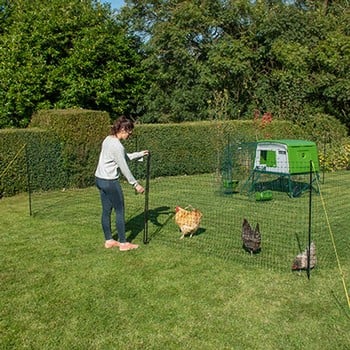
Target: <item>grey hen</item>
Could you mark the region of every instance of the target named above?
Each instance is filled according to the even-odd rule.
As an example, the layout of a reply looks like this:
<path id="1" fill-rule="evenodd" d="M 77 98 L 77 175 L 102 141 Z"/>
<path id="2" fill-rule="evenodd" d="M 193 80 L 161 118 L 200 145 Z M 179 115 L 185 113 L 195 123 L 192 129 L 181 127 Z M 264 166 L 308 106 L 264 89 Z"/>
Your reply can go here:
<path id="1" fill-rule="evenodd" d="M 293 262 L 292 266 L 292 270 L 296 271 L 305 270 L 308 268 L 308 246 L 304 251 L 296 256 Z M 314 242 L 311 242 L 310 247 L 310 269 L 314 268 L 316 264 L 317 260 L 316 259 L 316 248 Z"/>
<path id="2" fill-rule="evenodd" d="M 242 226 L 242 235 L 243 247 L 244 249 L 252 254 L 260 252 L 261 248 L 261 236 L 258 222 L 255 229 L 252 228 L 248 222 L 247 219 L 244 218 Z"/>

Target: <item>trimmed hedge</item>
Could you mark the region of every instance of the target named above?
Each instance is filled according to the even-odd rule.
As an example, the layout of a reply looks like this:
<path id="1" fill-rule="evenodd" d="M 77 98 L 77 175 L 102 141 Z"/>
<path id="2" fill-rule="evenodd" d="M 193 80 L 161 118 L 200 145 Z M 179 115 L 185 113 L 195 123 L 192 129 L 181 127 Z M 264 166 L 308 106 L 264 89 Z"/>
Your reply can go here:
<path id="1" fill-rule="evenodd" d="M 28 181 L 30 178 L 31 190 L 47 190 L 65 187 L 66 181 L 66 172 L 61 154 L 62 154 L 62 149 L 60 141 L 54 133 L 35 128 L 30 130 L 26 129 L 4 129 L 0 130 L 0 196 L 11 196 L 28 190 Z"/>
<path id="2" fill-rule="evenodd" d="M 111 121 L 108 113 L 104 112 L 76 109 L 41 111 L 35 114 L 28 129 L 12 130 L 1 130 L 0 155 L 1 172 L 7 168 L 6 173 L 0 175 L 0 195 L 10 195 L 27 190 L 26 150 L 29 159 L 30 175 L 33 190 L 42 190 L 90 186 L 94 185 L 94 175 L 102 141 L 109 134 Z M 302 127 L 287 121 L 276 120 L 265 123 L 262 119 L 251 121 L 209 121 L 174 124 L 137 124 L 132 137 L 125 142 L 126 151 L 131 152 L 148 148 L 152 154 L 151 177 L 187 175 L 214 172 L 220 169 L 225 150 L 230 143 L 251 142 L 263 139 L 277 139 L 286 138 L 307 140 L 314 119 L 309 119 Z M 130 166 L 136 178 L 141 179 L 145 177 L 145 166 L 137 162 L 131 162 Z M 335 125 L 333 131 L 328 119 L 326 118 L 333 139 L 345 137 L 344 130 Z M 314 140 L 311 130 L 312 140 L 318 141 L 320 154 L 323 140 Z M 23 144 L 28 144 L 24 150 Z"/>
<path id="3" fill-rule="evenodd" d="M 91 186 L 94 182 L 94 173 L 99 153 L 101 141 L 110 132 L 110 118 L 108 112 L 78 109 L 68 109 L 64 110 L 43 110 L 34 114 L 29 127 L 39 127 L 54 132 L 58 137 L 62 144 L 62 156 L 66 170 L 67 180 L 66 187 L 82 187 Z"/>
<path id="4" fill-rule="evenodd" d="M 245 121 L 238 120 L 222 122 L 214 121 L 193 122 L 177 124 L 151 124 L 137 125 L 134 132 L 133 137 L 125 142 L 125 146 L 128 151 L 146 149 L 150 149 L 152 156 L 151 177 L 157 177 L 162 176 L 185 175 L 213 172 L 219 168 L 222 155 L 228 143 L 235 142 L 251 142 L 263 138 L 298 138 L 303 133 L 298 127 L 287 121 L 282 121 L 274 122 L 261 128 L 252 121 Z M 138 176 L 143 176 L 137 170 L 138 165 L 132 164 L 131 166 Z"/>

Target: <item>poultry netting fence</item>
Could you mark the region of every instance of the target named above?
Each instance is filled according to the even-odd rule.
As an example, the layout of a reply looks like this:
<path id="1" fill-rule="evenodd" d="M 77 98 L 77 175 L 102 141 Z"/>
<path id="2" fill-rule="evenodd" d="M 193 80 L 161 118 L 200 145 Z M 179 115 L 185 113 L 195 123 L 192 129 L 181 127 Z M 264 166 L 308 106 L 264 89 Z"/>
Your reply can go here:
<path id="1" fill-rule="evenodd" d="M 306 187 L 311 178 L 312 189 L 305 189 L 297 196 L 291 197 L 286 190 L 261 190 L 262 182 L 257 183 L 257 190 L 249 192 L 241 191 L 246 181 L 229 192 L 222 182 L 222 177 L 217 173 L 187 176 L 180 176 L 152 179 L 150 187 L 149 244 L 155 241 L 168 245 L 176 249 L 185 249 L 233 261 L 249 268 L 260 268 L 288 273 L 304 274 L 298 271 L 293 271 L 292 266 L 297 256 L 303 253 L 312 241 L 316 248 L 316 256 L 309 256 L 311 263 L 316 257 L 316 265 L 314 269 L 305 272 L 305 276 L 312 278 L 319 273 L 332 274 L 331 278 L 338 287 L 343 284 L 347 296 L 346 284 L 350 274 L 350 262 L 348 256 L 348 248 L 350 244 L 350 236 L 346 233 L 349 222 L 348 215 L 350 208 L 350 177 L 347 171 L 320 175 L 314 173 L 301 175 L 292 180 L 299 189 L 300 184 Z M 199 228 L 195 234 L 181 239 L 182 235 L 175 221 L 175 210 L 177 206 L 199 209 L 203 214 Z M 243 248 L 242 233 L 242 225 L 245 218 L 254 229 L 258 223 L 261 236 L 261 246 L 256 253 L 251 253 Z M 269 197 L 261 198 L 267 192 Z M 265 174 L 267 178 L 274 176 Z M 306 253 L 304 264 L 308 257 Z"/>
<path id="2" fill-rule="evenodd" d="M 350 177 L 348 171 L 321 174 L 311 161 L 310 171 L 299 174 L 285 174 L 260 171 L 254 175 L 254 159 L 256 152 L 256 143 L 232 145 L 221 153 L 219 165 L 213 173 L 156 177 L 150 177 L 148 196 L 136 196 L 130 186 L 123 182 L 126 205 L 127 236 L 141 244 L 143 240 L 150 244 L 155 243 L 169 245 L 175 249 L 186 249 L 234 261 L 248 267 L 257 267 L 290 272 L 295 257 L 306 249 L 311 240 L 315 243 L 317 260 L 315 272 L 331 269 L 341 266 L 347 279 L 350 272 L 347 248 L 350 244 L 350 237 L 347 233 L 349 224 L 348 215 L 350 207 Z M 88 225 L 99 221 L 100 204 L 97 190 L 93 187 L 75 191 L 72 196 L 72 190 L 57 191 L 58 205 L 47 205 L 47 192 L 37 191 L 30 193 L 30 205 L 33 215 L 39 216 L 59 209 L 61 205 L 76 202 L 77 216 Z M 200 210 L 203 215 L 199 227 L 192 237 L 186 236 L 180 239 L 182 235 L 175 221 L 175 210 L 178 206 L 184 208 L 194 208 Z M 254 229 L 258 223 L 261 236 L 261 245 L 257 251 L 252 253 L 243 248 L 242 233 L 242 223 L 245 218 Z M 150 161 L 138 162 L 132 166 L 132 172 L 145 185 L 147 177 L 147 163 L 152 170 L 152 164 L 158 160 L 155 154 Z M 47 171 L 31 174 L 30 179 L 34 184 L 55 175 Z M 84 217 L 84 212 L 79 212 L 79 203 L 86 201 L 91 203 L 91 212 Z M 147 238 L 145 236 L 145 218 L 147 223 Z M 294 165 L 289 162 L 289 168 Z M 145 208 L 148 209 L 145 217 Z M 2 181 L 6 180 L 4 174 Z"/>
<path id="3" fill-rule="evenodd" d="M 350 242 L 349 236 L 345 234 L 348 223 L 347 214 L 350 208 L 349 193 L 350 178 L 348 172 L 322 173 L 317 160 L 309 157 L 302 152 L 302 160 L 280 160 L 278 173 L 265 171 L 261 167 L 255 168 L 257 143 L 239 143 L 226 148 L 220 157 L 220 165 L 215 172 L 207 174 L 173 176 L 152 179 L 150 185 L 150 203 L 148 233 L 148 239 L 151 244 L 154 239 L 177 249 L 189 249 L 235 261 L 244 265 L 290 272 L 297 256 L 303 253 L 312 241 L 316 248 L 316 257 L 305 255 L 313 265 L 316 259 L 316 267 L 313 271 L 327 271 L 327 269 L 339 268 L 341 277 L 344 278 L 344 267 L 349 275 L 349 262 L 346 249 Z M 181 225 L 176 220 L 176 207 L 188 208 L 190 212 L 197 208 L 202 214 L 200 225 L 191 238 L 189 234 L 182 239 Z M 242 239 L 242 225 L 245 218 L 254 229 L 258 223 L 261 237 L 261 244 L 255 253 L 246 248 Z M 291 169 L 300 169 L 295 174 Z"/>
<path id="4" fill-rule="evenodd" d="M 184 176 L 156 179 L 151 182 L 149 225 L 149 241 L 158 240 L 182 249 L 198 250 L 204 253 L 238 261 L 246 265 L 260 266 L 273 269 L 290 270 L 294 257 L 304 249 L 308 243 L 309 225 L 311 224 L 311 238 L 316 242 L 319 260 L 319 264 L 325 266 L 332 263 L 333 255 L 327 231 L 319 195 L 313 194 L 311 223 L 309 216 L 309 197 L 307 192 L 300 198 L 291 198 L 285 193 L 273 193 L 272 199 L 266 200 L 256 200 L 256 196 L 238 192 L 226 193 L 221 191 L 219 182 L 215 174 L 206 174 L 199 176 Z M 203 215 L 198 231 L 191 237 L 187 236 L 181 240 L 182 235 L 174 219 L 174 211 L 177 206 L 198 208 Z M 243 248 L 242 233 L 242 225 L 245 218 L 254 229 L 258 223 L 261 236 L 261 248 L 252 253 Z"/>

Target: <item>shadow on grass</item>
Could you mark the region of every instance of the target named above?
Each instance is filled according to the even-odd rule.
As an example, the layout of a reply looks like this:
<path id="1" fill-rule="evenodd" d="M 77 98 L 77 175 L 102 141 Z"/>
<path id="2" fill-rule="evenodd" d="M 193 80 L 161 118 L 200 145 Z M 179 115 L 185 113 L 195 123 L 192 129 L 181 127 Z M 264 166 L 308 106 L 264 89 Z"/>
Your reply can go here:
<path id="1" fill-rule="evenodd" d="M 149 222 L 151 222 L 154 226 L 158 226 L 155 232 L 152 236 L 153 236 L 163 228 L 174 215 L 172 211 L 170 211 L 170 207 L 166 206 L 161 206 L 161 207 L 150 209 L 148 213 Z M 144 213 L 142 212 L 132 218 L 126 222 L 126 232 L 130 232 L 127 237 L 127 240 L 130 241 L 134 240 L 138 235 L 144 231 Z M 169 215 L 165 222 L 161 223 L 158 219 L 160 215 Z M 153 237 L 149 237 L 150 240 Z"/>
<path id="2" fill-rule="evenodd" d="M 332 289 L 331 293 L 335 302 L 335 303 L 340 311 L 344 314 L 344 316 L 350 320 L 350 316 L 349 309 L 348 309 L 343 305 L 345 305 L 336 294 L 337 293 L 333 290 Z M 345 295 L 346 298 L 349 296 Z"/>
<path id="3" fill-rule="evenodd" d="M 291 180 L 293 179 L 288 180 L 288 178 L 284 177 L 280 177 L 276 179 L 269 181 L 264 181 L 258 182 L 254 184 L 254 191 L 263 191 L 268 190 L 287 193 L 292 197 L 295 198 L 302 196 L 305 192 L 309 190 L 310 186 L 308 182 L 303 181 Z M 315 193 L 318 193 L 317 189 L 313 187 L 312 188 Z"/>
<path id="4" fill-rule="evenodd" d="M 199 227 L 197 231 L 191 236 L 193 237 L 198 236 L 206 232 L 206 229 L 201 227 Z M 189 234 L 182 238 L 185 239 L 191 238 Z M 182 234 L 181 235 L 181 231 L 179 227 L 178 229 L 179 237 L 180 238 Z M 173 214 L 172 216 L 174 216 Z"/>

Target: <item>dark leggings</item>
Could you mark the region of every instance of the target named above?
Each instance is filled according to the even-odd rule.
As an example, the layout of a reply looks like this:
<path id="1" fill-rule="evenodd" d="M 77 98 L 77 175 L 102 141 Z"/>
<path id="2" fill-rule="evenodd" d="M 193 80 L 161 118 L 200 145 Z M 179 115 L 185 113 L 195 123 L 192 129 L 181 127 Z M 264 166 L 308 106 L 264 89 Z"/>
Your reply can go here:
<path id="1" fill-rule="evenodd" d="M 122 189 L 118 180 L 107 180 L 96 178 L 96 185 L 100 192 L 100 196 L 102 205 L 102 215 L 101 220 L 104 236 L 106 240 L 112 239 L 111 224 L 111 216 L 112 210 L 114 207 L 116 214 L 116 225 L 118 236 L 118 240 L 122 243 L 126 242 L 125 231 L 125 222 L 124 199 Z"/>

